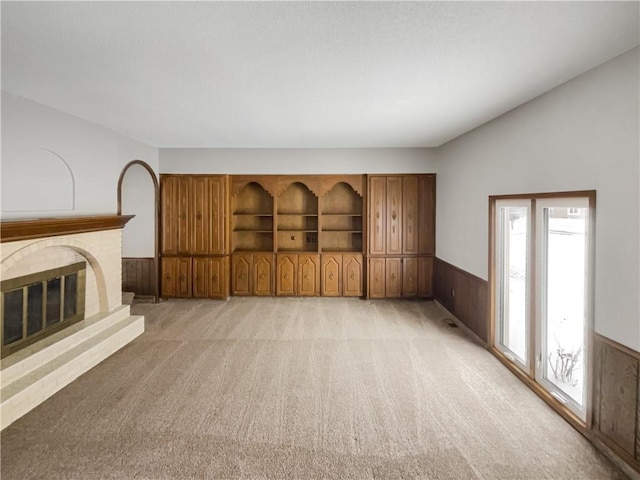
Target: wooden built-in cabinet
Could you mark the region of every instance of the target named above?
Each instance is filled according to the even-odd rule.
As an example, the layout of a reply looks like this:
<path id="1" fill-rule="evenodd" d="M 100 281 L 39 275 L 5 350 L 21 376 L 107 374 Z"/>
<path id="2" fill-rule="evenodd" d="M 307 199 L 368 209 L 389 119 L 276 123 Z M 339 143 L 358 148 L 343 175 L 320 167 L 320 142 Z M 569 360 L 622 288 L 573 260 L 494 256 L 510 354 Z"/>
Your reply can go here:
<path id="1" fill-rule="evenodd" d="M 233 175 L 161 175 L 161 292 L 164 297 L 223 298 L 229 295 L 344 296 L 367 296 L 371 298 L 431 297 L 433 261 L 435 250 L 435 175 Z"/>
<path id="2" fill-rule="evenodd" d="M 161 205 L 161 295 L 167 297 L 227 298 L 228 294 L 228 273 L 229 267 L 227 229 L 228 217 L 227 213 L 228 175 L 161 175 L 160 183 Z"/>
<path id="3" fill-rule="evenodd" d="M 369 219 L 368 240 L 368 275 L 367 290 L 369 298 L 410 298 L 414 297 L 425 298 L 432 297 L 433 258 L 435 254 L 435 175 L 371 175 L 369 179 L 368 215 Z"/>

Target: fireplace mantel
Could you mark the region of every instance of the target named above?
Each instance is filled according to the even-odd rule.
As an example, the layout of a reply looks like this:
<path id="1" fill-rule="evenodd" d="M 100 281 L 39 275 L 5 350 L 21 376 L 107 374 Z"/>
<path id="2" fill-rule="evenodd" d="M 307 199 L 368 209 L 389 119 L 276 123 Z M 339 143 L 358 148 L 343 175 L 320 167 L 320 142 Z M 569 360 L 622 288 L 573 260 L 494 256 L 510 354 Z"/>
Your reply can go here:
<path id="1" fill-rule="evenodd" d="M 45 218 L 25 220 L 9 220 L 0 222 L 0 243 L 42 238 L 63 235 L 117 229 L 123 228 L 125 225 L 135 215 L 103 215 L 99 216 L 60 217 L 52 218 Z"/>

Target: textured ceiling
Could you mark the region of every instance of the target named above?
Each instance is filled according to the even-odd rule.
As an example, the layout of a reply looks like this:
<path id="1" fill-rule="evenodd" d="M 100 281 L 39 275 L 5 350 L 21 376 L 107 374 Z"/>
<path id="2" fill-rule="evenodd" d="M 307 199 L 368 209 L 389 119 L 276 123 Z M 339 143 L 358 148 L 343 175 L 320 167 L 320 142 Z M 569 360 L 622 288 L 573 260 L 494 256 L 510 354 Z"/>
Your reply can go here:
<path id="1" fill-rule="evenodd" d="M 378 2 L 328 3 L 154 2 L 2 2 L 2 89 L 88 120 L 159 147 L 372 147 L 437 146 L 639 44 L 639 2 Z"/>

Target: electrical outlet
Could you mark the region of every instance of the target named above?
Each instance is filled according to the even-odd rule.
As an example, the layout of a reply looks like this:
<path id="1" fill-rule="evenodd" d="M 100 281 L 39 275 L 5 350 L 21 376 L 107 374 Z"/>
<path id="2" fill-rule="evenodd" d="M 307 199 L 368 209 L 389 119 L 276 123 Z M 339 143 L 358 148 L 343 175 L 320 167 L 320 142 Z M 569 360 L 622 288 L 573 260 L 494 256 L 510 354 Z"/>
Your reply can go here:
<path id="1" fill-rule="evenodd" d="M 451 296 L 454 297 L 455 297 L 455 289 L 453 288 L 451 288 Z"/>

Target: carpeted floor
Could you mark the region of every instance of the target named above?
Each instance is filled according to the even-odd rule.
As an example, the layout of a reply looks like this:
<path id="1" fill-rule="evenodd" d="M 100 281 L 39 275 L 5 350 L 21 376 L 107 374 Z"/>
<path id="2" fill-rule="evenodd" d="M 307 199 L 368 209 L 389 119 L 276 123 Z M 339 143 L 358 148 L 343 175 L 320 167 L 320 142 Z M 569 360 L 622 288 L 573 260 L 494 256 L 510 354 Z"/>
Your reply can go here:
<path id="1" fill-rule="evenodd" d="M 146 333 L 2 432 L 1 479 L 52 479 L 329 478 L 523 479 L 621 479 L 625 477 L 592 446 L 481 347 L 443 321 L 442 311 L 432 302 L 315 298 L 233 298 L 228 301 L 168 301 L 159 305 L 139 304 L 133 310 L 146 316 Z"/>

